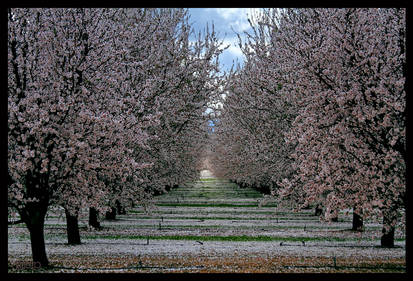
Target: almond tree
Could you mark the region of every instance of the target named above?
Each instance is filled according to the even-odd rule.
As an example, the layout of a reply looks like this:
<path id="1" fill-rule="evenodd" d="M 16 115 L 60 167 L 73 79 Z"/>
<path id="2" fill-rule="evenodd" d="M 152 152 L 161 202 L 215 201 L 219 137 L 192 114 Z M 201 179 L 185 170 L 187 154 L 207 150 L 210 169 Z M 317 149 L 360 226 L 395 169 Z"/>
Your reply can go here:
<path id="1" fill-rule="evenodd" d="M 158 137 L 150 142 L 152 150 L 147 153 L 144 151 L 142 156 L 151 159 L 156 159 L 152 172 L 148 170 L 150 176 L 146 182 L 149 185 L 155 185 L 161 187 L 178 185 L 184 181 L 197 178 L 199 174 L 198 165 L 203 146 L 206 140 L 205 135 L 206 130 L 204 113 L 210 100 L 216 93 L 215 89 L 221 81 L 218 75 L 218 63 L 217 59 L 222 50 L 214 32 L 207 29 L 204 37 L 198 36 L 194 42 L 189 42 L 190 28 L 187 22 L 188 18 L 186 14 L 182 14 L 181 31 L 176 37 L 169 35 L 165 37 L 162 49 L 157 58 L 165 56 L 165 62 L 163 68 L 159 70 L 160 76 L 156 81 L 161 87 L 156 98 L 159 100 L 159 109 L 162 114 L 159 125 L 156 129 Z"/>
<path id="2" fill-rule="evenodd" d="M 85 206 L 96 212 L 104 213 L 113 202 L 129 200 L 145 204 L 150 193 L 160 185 L 154 180 L 159 174 L 156 168 L 175 167 L 163 176 L 165 182 L 177 183 L 174 172 L 181 170 L 181 175 L 195 174 L 199 143 L 194 140 L 204 130 L 202 112 L 213 90 L 219 46 L 213 32 L 207 35 L 204 41 L 200 39 L 191 47 L 188 41 L 189 27 L 186 21 L 186 12 L 181 9 L 14 9 L 8 11 L 9 22 L 8 45 L 8 140 L 8 206 L 17 211 L 30 232 L 33 260 L 44 266 L 49 265 L 45 250 L 43 229 L 45 216 L 49 206 L 59 205 L 64 207 L 67 219 L 69 243 L 80 243 L 77 222 L 78 213 Z M 173 147 L 167 140 L 172 134 L 180 136 L 178 146 Z M 176 159 L 179 165 L 170 165 L 170 159 Z M 160 150 L 168 153 L 163 159 Z"/>
<path id="3" fill-rule="evenodd" d="M 273 179 L 278 190 L 273 190 L 278 197 L 299 208 L 304 208 L 311 204 L 322 204 L 325 208 L 325 219 L 336 218 L 339 210 L 353 208 L 356 220 L 377 214 L 383 217 L 383 227 L 382 246 L 391 247 L 394 243 L 394 231 L 399 211 L 403 213 L 406 198 L 405 177 L 406 170 L 405 105 L 406 94 L 405 9 L 285 9 L 278 12 L 268 9 L 260 16 L 252 35 L 243 48 L 247 58 L 245 65 L 230 79 L 228 92 L 217 128 L 213 160 L 216 167 L 215 173 L 242 182 L 249 183 L 267 178 L 270 171 L 275 175 Z M 265 161 L 267 156 L 277 163 L 293 163 L 284 180 L 277 169 L 270 170 L 272 160 Z M 268 104 L 271 114 L 264 115 L 261 108 Z M 273 149 L 266 150 L 264 145 L 273 142 Z M 276 136 L 267 143 L 266 139 L 272 132 Z M 288 142 L 283 144 L 276 138 L 285 138 Z M 280 118 L 284 112 L 286 118 Z"/>
<path id="4" fill-rule="evenodd" d="M 291 98 L 300 110 L 287 139 L 296 146 L 293 156 L 298 173 L 294 180 L 285 180 L 283 194 L 301 194 L 303 202 L 322 201 L 326 208 L 326 217 L 336 216 L 338 210 L 353 207 L 355 212 L 365 217 L 378 210 L 383 218 L 383 227 L 382 246 L 391 247 L 394 243 L 394 228 L 398 218 L 398 211 L 405 207 L 405 161 L 406 157 L 405 128 L 405 100 L 406 96 L 405 83 L 406 74 L 405 41 L 405 9 L 301 9 L 285 11 L 280 19 L 280 26 L 275 45 L 278 51 L 278 63 L 285 73 L 290 73 L 286 85 L 291 91 Z"/>
<path id="5" fill-rule="evenodd" d="M 8 47 L 8 161 L 10 182 L 8 187 L 9 205 L 15 209 L 26 224 L 30 232 L 33 260 L 44 266 L 48 265 L 43 236 L 44 219 L 49 205 L 63 202 L 66 208 L 78 209 L 87 198 L 92 202 L 98 202 L 104 194 L 95 170 L 100 167 L 99 149 L 92 144 L 105 135 L 99 128 L 111 128 L 112 118 L 107 113 L 97 110 L 96 100 L 103 100 L 104 92 L 100 91 L 93 92 L 89 90 L 95 82 L 103 78 L 99 68 L 110 60 L 101 55 L 107 52 L 107 42 L 112 38 L 109 12 L 95 11 L 88 15 L 77 9 L 13 9 L 8 12 L 9 22 Z M 95 25 L 84 25 L 85 19 L 95 23 Z"/>
<path id="6" fill-rule="evenodd" d="M 273 35 L 277 32 L 277 27 L 269 22 L 270 17 L 266 18 L 267 22 L 263 21 L 264 17 L 258 15 L 255 23 L 250 22 L 253 30 L 252 34 L 246 34 L 247 40 L 243 43 L 240 38 L 239 44 L 245 56 L 244 66 L 229 76 L 226 89 L 223 109 L 219 113 L 219 120 L 213 142 L 215 151 L 212 156 L 213 170 L 216 175 L 232 179 L 241 186 L 250 186 L 268 192 L 278 189 L 277 182 L 291 175 L 292 171 L 289 156 L 292 150 L 291 146 L 285 144 L 284 135 L 295 116 L 295 112 L 287 98 L 287 94 L 282 85 L 280 69 L 274 62 L 276 51 L 271 40 Z"/>
<path id="7" fill-rule="evenodd" d="M 188 23 L 188 17 L 185 10 L 157 9 L 144 9 L 144 16 L 150 20 L 140 20 L 139 28 L 131 35 L 134 40 L 129 48 L 128 60 L 132 61 L 133 75 L 125 75 L 131 85 L 131 92 L 138 92 L 144 90 L 145 95 L 142 101 L 146 106 L 140 109 L 145 113 L 158 112 L 158 122 L 147 128 L 146 132 L 150 139 L 146 148 L 134 149 L 135 157 L 152 165 L 146 168 L 139 178 L 138 186 L 143 193 L 136 192 L 133 188 L 126 188 L 122 185 L 115 185 L 110 199 L 112 206 L 111 218 L 115 218 L 116 213 L 115 203 L 128 208 L 134 201 L 148 201 L 152 194 L 163 192 L 165 187 L 177 186 L 185 181 L 197 178 L 199 174 L 198 164 L 203 146 L 206 140 L 204 134 L 206 130 L 204 113 L 208 102 L 215 93 L 215 89 L 220 82 L 218 75 L 218 63 L 217 59 L 222 50 L 213 30 L 206 30 L 204 37 L 198 36 L 194 42 L 190 42 L 191 28 Z M 143 40 L 148 40 L 149 44 L 142 44 Z"/>

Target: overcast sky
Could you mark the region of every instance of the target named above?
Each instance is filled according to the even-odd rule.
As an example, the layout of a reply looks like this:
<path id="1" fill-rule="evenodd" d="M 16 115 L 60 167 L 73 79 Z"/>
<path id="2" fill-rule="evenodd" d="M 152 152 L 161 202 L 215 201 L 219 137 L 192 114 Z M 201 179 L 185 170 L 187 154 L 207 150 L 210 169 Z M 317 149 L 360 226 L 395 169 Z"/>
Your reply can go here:
<path id="1" fill-rule="evenodd" d="M 209 26 L 213 23 L 218 38 L 224 41 L 224 45 L 230 45 L 230 47 L 224 51 L 220 58 L 221 71 L 229 70 L 231 67 L 234 61 L 243 62 L 243 56 L 241 51 L 238 46 L 238 39 L 234 31 L 240 33 L 242 39 L 244 31 L 251 31 L 251 29 L 247 19 L 247 14 L 250 15 L 257 9 L 247 8 L 189 8 L 190 19 L 189 22 L 197 33 L 204 30 L 208 22 Z"/>

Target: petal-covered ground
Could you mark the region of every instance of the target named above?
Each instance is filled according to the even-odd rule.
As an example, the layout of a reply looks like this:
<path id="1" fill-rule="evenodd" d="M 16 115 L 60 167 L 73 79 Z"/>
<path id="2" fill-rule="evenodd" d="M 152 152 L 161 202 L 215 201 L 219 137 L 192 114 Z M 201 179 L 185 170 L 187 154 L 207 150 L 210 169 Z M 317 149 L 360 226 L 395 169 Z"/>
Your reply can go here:
<path id="1" fill-rule="evenodd" d="M 138 207 L 130 211 L 125 215 L 119 215 L 115 221 L 101 221 L 103 229 L 98 231 L 88 228 L 86 211 L 80 222 L 82 245 L 70 246 L 66 244 L 65 218 L 51 212 L 48 216 L 45 232 L 47 253 L 53 267 L 46 272 L 307 272 L 406 272 L 405 232 L 397 231 L 396 236 L 396 247 L 391 249 L 380 248 L 381 224 L 375 221 L 366 221 L 364 233 L 350 231 L 352 214 L 343 212 L 336 223 L 320 222 L 319 218 L 313 215 L 314 210 L 306 210 L 296 213 L 290 210 L 275 208 L 274 203 L 260 204 L 264 196 L 252 189 L 242 189 L 227 181 L 215 179 L 205 172 L 199 181 L 172 190 L 168 193 L 155 198 L 155 207 L 148 213 Z M 9 226 L 8 245 L 9 272 L 32 271 L 30 242 L 28 232 L 24 224 Z"/>

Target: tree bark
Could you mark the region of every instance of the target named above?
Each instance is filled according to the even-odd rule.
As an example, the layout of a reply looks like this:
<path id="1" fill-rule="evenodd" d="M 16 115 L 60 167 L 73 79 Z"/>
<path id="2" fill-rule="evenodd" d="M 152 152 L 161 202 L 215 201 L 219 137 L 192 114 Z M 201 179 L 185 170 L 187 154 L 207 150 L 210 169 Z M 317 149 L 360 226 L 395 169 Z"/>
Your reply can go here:
<path id="1" fill-rule="evenodd" d="M 396 214 L 395 210 L 392 209 L 383 211 L 383 225 L 381 241 L 381 247 L 388 248 L 393 248 L 394 246 L 394 239 L 395 229 L 394 225 L 396 220 Z"/>
<path id="2" fill-rule="evenodd" d="M 68 244 L 71 245 L 77 245 L 81 244 L 79 229 L 78 224 L 78 214 L 74 215 L 70 214 L 70 213 L 66 208 L 65 210 L 67 225 L 67 232 Z"/>
<path id="3" fill-rule="evenodd" d="M 42 267 L 46 267 L 50 264 L 49 263 L 47 256 L 45 247 L 44 230 L 44 222 L 43 224 L 39 223 L 40 224 L 34 224 L 29 227 L 31 246 L 32 252 L 33 264 L 39 264 L 41 268 Z"/>
<path id="4" fill-rule="evenodd" d="M 115 207 L 111 207 L 111 210 L 107 212 L 106 211 L 105 218 L 108 220 L 115 220 L 116 218 L 116 209 Z"/>
<path id="5" fill-rule="evenodd" d="M 321 215 L 323 210 L 320 205 L 321 204 L 318 204 L 315 209 L 315 214 L 313 215 L 318 216 L 320 216 Z"/>
<path id="6" fill-rule="evenodd" d="M 44 225 L 45 217 L 47 210 L 47 204 L 46 207 L 39 204 L 35 204 L 35 206 L 27 207 L 20 214 L 28 229 L 30 234 L 33 264 L 37 267 L 49 267 L 49 262 L 47 256 L 45 247 L 44 230 Z"/>
<path id="7" fill-rule="evenodd" d="M 124 207 L 123 207 L 119 201 L 116 201 L 116 204 L 117 214 L 122 215 L 126 214 L 126 211 Z"/>
<path id="8" fill-rule="evenodd" d="M 352 230 L 355 231 L 363 231 L 363 217 L 361 216 L 361 212 L 360 210 L 360 214 L 356 213 L 356 209 L 355 207 L 353 211 L 353 215 Z"/>
<path id="9" fill-rule="evenodd" d="M 394 246 L 394 237 L 395 229 L 394 227 L 390 227 L 389 231 L 388 229 L 387 231 L 383 226 L 381 241 L 381 247 L 388 248 L 393 248 Z"/>
<path id="10" fill-rule="evenodd" d="M 100 223 L 98 219 L 98 213 L 96 209 L 92 207 L 90 207 L 89 210 L 89 226 L 90 226 L 97 229 L 101 229 L 101 227 Z"/>

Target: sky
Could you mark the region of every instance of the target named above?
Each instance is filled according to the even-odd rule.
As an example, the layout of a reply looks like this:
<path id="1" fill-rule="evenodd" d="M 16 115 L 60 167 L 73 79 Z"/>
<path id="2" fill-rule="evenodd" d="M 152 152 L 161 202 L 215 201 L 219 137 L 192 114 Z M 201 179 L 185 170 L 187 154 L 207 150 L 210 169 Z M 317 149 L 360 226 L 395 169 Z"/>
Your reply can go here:
<path id="1" fill-rule="evenodd" d="M 234 62 L 238 61 L 242 66 L 243 56 L 238 44 L 238 38 L 235 32 L 239 33 L 242 39 L 245 38 L 244 33 L 252 30 L 247 20 L 248 16 L 255 12 L 256 8 L 189 8 L 188 10 L 190 17 L 189 22 L 194 29 L 196 34 L 205 30 L 207 23 L 211 26 L 213 23 L 215 31 L 219 40 L 223 40 L 224 46 L 229 45 L 231 46 L 223 52 L 220 57 L 220 61 L 221 71 L 228 71 Z"/>

